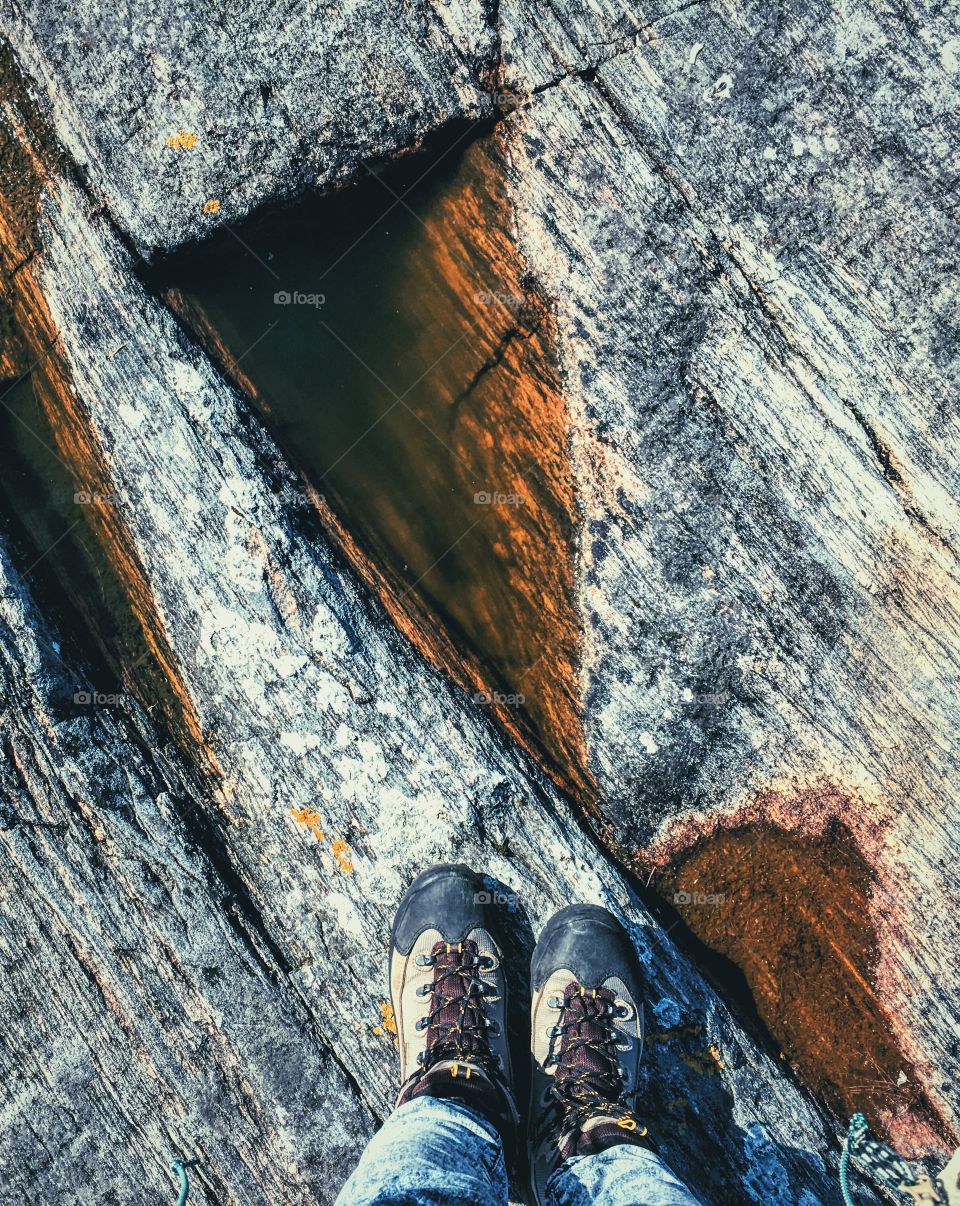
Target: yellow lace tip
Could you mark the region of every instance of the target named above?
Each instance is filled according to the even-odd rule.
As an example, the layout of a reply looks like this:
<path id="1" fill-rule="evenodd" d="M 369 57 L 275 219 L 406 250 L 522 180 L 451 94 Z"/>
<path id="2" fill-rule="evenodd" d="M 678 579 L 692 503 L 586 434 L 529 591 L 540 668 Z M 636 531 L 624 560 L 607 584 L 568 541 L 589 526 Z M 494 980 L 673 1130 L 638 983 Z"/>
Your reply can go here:
<path id="1" fill-rule="evenodd" d="M 617 1124 L 619 1128 L 630 1131 L 637 1130 L 637 1123 L 633 1118 L 627 1117 L 623 1117 L 619 1119 Z M 641 1135 L 646 1133 L 646 1129 L 644 1128 L 640 1130 Z"/>

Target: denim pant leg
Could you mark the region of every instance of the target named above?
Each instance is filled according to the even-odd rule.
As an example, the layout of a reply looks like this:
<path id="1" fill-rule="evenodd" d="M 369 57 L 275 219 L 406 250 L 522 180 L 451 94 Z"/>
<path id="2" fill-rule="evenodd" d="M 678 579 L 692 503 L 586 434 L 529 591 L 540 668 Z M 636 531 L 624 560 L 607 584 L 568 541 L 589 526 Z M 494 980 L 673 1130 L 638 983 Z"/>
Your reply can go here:
<path id="1" fill-rule="evenodd" d="M 546 1194 L 548 1206 L 700 1206 L 699 1201 L 670 1170 L 656 1154 L 644 1148 L 623 1143 L 595 1154 L 573 1158 L 561 1166 L 548 1181 Z"/>
<path id="2" fill-rule="evenodd" d="M 472 1110 L 456 1102 L 424 1097 L 416 1098 L 396 1109 L 365 1149 L 358 1165 L 339 1194 L 335 1206 L 487 1206 L 508 1206 L 508 1185 L 502 1143 L 495 1129 Z"/>

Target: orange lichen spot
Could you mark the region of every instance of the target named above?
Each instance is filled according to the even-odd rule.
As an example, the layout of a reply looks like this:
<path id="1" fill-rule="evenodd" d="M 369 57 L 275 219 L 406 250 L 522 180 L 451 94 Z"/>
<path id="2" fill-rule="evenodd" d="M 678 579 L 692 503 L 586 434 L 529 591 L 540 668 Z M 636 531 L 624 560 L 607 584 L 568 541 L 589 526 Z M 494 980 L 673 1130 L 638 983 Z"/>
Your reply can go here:
<path id="1" fill-rule="evenodd" d="M 724 1064 L 719 1050 L 717 1046 L 712 1044 L 706 1048 L 706 1054 L 714 1061 L 718 1070 L 723 1070 Z"/>
<path id="2" fill-rule="evenodd" d="M 702 1052 L 684 1053 L 679 1056 L 685 1064 L 696 1072 L 709 1076 L 718 1075 L 725 1065 L 719 1057 L 719 1050 L 712 1044 Z"/>
<path id="3" fill-rule="evenodd" d="M 181 128 L 175 135 L 170 135 L 166 141 L 166 145 L 171 148 L 179 151 L 184 150 L 191 150 L 196 146 L 198 139 L 197 135 L 189 132 Z"/>
<path id="4" fill-rule="evenodd" d="M 221 203 L 219 199 L 211 198 L 206 201 L 202 208 L 202 213 L 209 215 L 215 215 L 219 213 L 221 208 Z"/>
<path id="5" fill-rule="evenodd" d="M 318 841 L 326 840 L 321 825 L 321 819 L 317 811 L 309 807 L 302 807 L 289 810 L 294 821 L 310 830 Z"/>
<path id="6" fill-rule="evenodd" d="M 354 865 L 349 857 L 350 849 L 348 844 L 342 839 L 335 839 L 332 843 L 331 848 L 340 869 L 343 874 L 351 874 L 354 870 Z"/>
<path id="7" fill-rule="evenodd" d="M 392 1004 L 388 1001 L 382 1001 L 379 1007 L 382 1023 L 382 1027 L 376 1028 L 396 1036 L 398 1031 L 397 1025 Z"/>

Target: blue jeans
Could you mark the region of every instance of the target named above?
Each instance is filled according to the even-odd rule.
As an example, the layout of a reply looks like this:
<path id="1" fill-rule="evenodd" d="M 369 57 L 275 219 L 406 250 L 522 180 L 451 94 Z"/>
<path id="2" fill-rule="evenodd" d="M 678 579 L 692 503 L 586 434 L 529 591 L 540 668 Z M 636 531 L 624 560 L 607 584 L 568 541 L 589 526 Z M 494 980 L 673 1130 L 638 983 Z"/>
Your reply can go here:
<path id="1" fill-rule="evenodd" d="M 508 1206 L 508 1184 L 502 1143 L 495 1129 L 472 1110 L 455 1102 L 421 1096 L 397 1109 L 368 1145 L 358 1165 L 338 1196 L 336 1206 Z M 622 1144 L 596 1154 L 570 1159 L 555 1172 L 548 1185 L 548 1206 L 700 1206 L 697 1200 L 654 1153 L 644 1148 Z"/>

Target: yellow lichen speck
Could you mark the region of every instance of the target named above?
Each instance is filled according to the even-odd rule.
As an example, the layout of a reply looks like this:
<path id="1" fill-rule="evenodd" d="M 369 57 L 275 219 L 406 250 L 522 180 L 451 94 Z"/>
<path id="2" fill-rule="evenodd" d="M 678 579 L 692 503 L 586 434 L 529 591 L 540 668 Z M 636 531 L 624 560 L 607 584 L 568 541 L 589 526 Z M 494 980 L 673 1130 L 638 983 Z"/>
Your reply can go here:
<path id="1" fill-rule="evenodd" d="M 206 201 L 202 208 L 202 213 L 209 215 L 214 215 L 219 213 L 221 208 L 221 203 L 219 199 L 211 198 Z"/>
<path id="2" fill-rule="evenodd" d="M 321 819 L 318 813 L 310 807 L 303 807 L 289 810 L 294 821 L 310 830 L 318 841 L 326 840 L 321 825 Z"/>
<path id="3" fill-rule="evenodd" d="M 393 1008 L 392 1004 L 388 1001 L 382 1001 L 379 1007 L 381 1018 L 381 1024 L 373 1028 L 373 1034 L 381 1036 L 386 1033 L 394 1036 L 398 1036 L 398 1030 Z"/>
<path id="4" fill-rule="evenodd" d="M 197 135 L 180 129 L 177 134 L 169 136 L 166 141 L 166 145 L 171 148 L 179 151 L 186 150 L 191 150 L 196 146 L 198 139 Z"/>
<path id="5" fill-rule="evenodd" d="M 349 857 L 350 849 L 347 843 L 342 839 L 335 839 L 331 845 L 332 851 L 337 860 L 338 866 L 342 873 L 347 874 L 351 874 L 354 870 L 354 865 Z"/>

